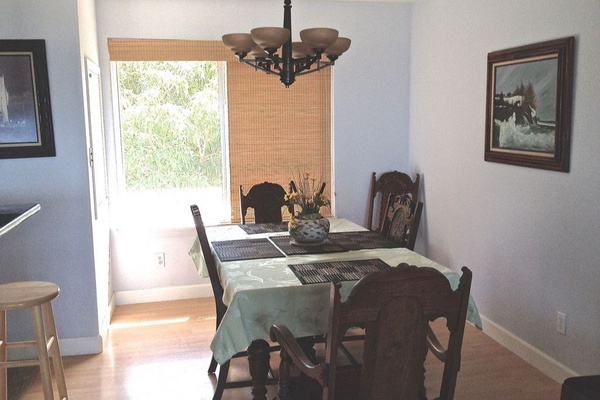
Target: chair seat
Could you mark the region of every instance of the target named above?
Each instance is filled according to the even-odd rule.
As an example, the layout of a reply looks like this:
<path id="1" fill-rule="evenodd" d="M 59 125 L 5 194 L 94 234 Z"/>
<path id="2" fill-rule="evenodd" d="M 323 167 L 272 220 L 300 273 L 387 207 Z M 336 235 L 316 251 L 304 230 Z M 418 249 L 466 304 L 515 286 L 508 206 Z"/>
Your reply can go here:
<path id="1" fill-rule="evenodd" d="M 600 375 L 595 375 L 593 376 L 583 376 L 567 378 L 562 384 L 561 400 L 596 400 L 600 399 Z"/>
<path id="2" fill-rule="evenodd" d="M 5 310 L 28 308 L 33 306 L 42 304 L 51 301 L 59 295 L 60 290 L 57 284 L 46 282 L 40 282 L 35 281 L 31 282 L 17 282 L 0 285 L 0 309 Z"/>

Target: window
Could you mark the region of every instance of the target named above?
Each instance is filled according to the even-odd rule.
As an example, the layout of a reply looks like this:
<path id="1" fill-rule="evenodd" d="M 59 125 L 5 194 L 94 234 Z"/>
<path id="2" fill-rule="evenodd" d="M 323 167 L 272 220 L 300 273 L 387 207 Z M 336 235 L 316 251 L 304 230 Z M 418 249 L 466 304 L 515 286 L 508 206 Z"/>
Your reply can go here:
<path id="1" fill-rule="evenodd" d="M 230 211 L 223 216 L 212 205 L 204 205 L 201 200 L 207 198 L 198 194 L 176 200 L 167 200 L 163 210 L 155 210 L 154 215 L 161 213 L 169 215 L 180 212 L 186 223 L 190 223 L 189 204 L 196 203 L 201 207 L 204 219 L 213 222 L 228 221 L 239 222 L 239 208 L 238 189 L 241 184 L 247 191 L 251 185 L 265 181 L 277 182 L 286 188 L 291 177 L 297 174 L 298 170 L 309 172 L 329 183 L 326 194 L 330 195 L 331 183 L 331 78 L 329 69 L 302 77 L 291 87 L 286 89 L 276 77 L 257 72 L 239 62 L 220 41 L 155 40 L 122 40 L 110 39 L 109 44 L 110 59 L 114 69 L 117 62 L 142 61 L 217 61 L 222 67 L 216 69 L 222 72 L 219 86 L 221 95 L 219 99 L 223 119 L 220 125 L 222 162 L 221 173 L 222 196 L 219 202 L 222 208 Z M 179 186 L 169 189 L 181 194 L 187 190 L 184 186 L 188 181 L 195 182 L 201 181 L 205 171 L 197 171 L 198 176 L 186 176 L 185 172 L 143 165 L 143 159 L 133 159 L 137 165 L 127 167 L 129 144 L 123 136 L 123 174 L 121 188 L 127 187 L 132 179 L 126 177 L 125 169 L 163 171 L 153 178 L 157 181 L 180 182 Z M 126 206 L 126 214 L 131 215 L 140 204 L 150 204 L 142 198 Z M 175 161 L 171 154 L 159 159 L 166 165 Z M 162 116 L 156 115 L 161 124 L 165 123 Z M 169 216 L 170 224 L 178 219 Z M 170 150 L 178 146 L 174 143 Z M 156 199 L 158 195 L 154 193 L 152 197 Z"/>
<path id="2" fill-rule="evenodd" d="M 223 142 L 228 136 L 223 123 L 226 119 L 223 95 L 223 62 L 211 61 L 118 61 L 116 69 L 122 140 L 122 168 L 124 177 L 123 208 L 141 216 L 156 215 L 166 216 L 168 220 L 160 224 L 182 225 L 172 218 L 183 219 L 183 223 L 189 219 L 189 213 L 171 212 L 174 204 L 186 204 L 197 203 L 204 208 L 213 210 L 210 217 L 216 222 L 229 218 L 230 211 L 224 199 L 223 167 L 224 163 Z"/>

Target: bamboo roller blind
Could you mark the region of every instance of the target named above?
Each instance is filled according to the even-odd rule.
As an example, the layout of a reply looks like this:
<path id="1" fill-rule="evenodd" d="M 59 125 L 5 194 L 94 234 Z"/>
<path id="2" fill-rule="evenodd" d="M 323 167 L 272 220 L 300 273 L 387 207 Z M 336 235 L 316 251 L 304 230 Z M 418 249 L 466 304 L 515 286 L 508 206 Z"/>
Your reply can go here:
<path id="1" fill-rule="evenodd" d="M 110 61 L 227 61 L 228 118 L 229 132 L 230 196 L 232 207 L 232 221 L 240 222 L 239 201 L 239 186 L 242 185 L 245 193 L 255 184 L 267 181 L 280 184 L 287 190 L 289 181 L 300 172 L 309 172 L 316 178 L 327 182 L 326 193 L 330 197 L 331 179 L 331 73 L 329 69 L 299 77 L 290 88 L 286 88 L 277 77 L 260 72 L 240 63 L 233 53 L 219 41 L 132 39 L 108 39 Z M 249 209 L 248 220 L 253 218 Z"/>

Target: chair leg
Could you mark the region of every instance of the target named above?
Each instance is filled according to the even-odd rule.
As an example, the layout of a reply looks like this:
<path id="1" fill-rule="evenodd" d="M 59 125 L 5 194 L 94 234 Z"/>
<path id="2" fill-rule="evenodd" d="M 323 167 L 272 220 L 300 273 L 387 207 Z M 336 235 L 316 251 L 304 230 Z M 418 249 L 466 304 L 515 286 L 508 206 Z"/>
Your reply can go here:
<path id="1" fill-rule="evenodd" d="M 50 347 L 50 351 L 58 388 L 60 400 L 67 400 L 68 398 L 63 366 L 58 337 L 51 303 L 49 302 L 42 305 L 44 311 L 44 315 L 46 320 L 47 330 L 52 340 Z"/>
<path id="2" fill-rule="evenodd" d="M 227 361 L 219 367 L 219 372 L 218 374 L 217 383 L 213 397 L 213 400 L 221 400 L 225 387 L 227 380 L 228 372 L 230 364 L 230 361 Z"/>
<path id="3" fill-rule="evenodd" d="M 280 360 L 279 370 L 278 395 L 280 400 L 287 400 L 290 393 L 289 391 L 290 381 L 290 367 L 287 353 L 282 349 L 280 353 L 281 361 Z"/>
<path id="4" fill-rule="evenodd" d="M 0 310 L 0 363 L 3 363 L 7 361 L 7 355 L 6 342 L 7 338 L 6 319 L 6 310 Z M 7 400 L 7 369 L 3 365 L 0 369 L 0 400 Z"/>
<path id="5" fill-rule="evenodd" d="M 208 371 L 209 374 L 214 374 L 216 370 L 217 364 L 216 360 L 215 359 L 213 355 L 211 358 L 211 359 Z"/>
<path id="6" fill-rule="evenodd" d="M 51 371 L 48 355 L 47 347 L 46 334 L 44 326 L 44 322 L 42 313 L 42 309 L 40 305 L 36 305 L 32 307 L 34 323 L 34 327 L 41 375 L 43 388 L 44 398 L 46 400 L 54 400 Z"/>

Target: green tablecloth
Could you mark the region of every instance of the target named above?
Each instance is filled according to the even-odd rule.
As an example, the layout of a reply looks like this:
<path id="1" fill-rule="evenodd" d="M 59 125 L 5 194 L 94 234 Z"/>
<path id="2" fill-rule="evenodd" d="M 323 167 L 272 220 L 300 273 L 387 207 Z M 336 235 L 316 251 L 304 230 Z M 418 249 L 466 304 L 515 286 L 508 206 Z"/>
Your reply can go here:
<path id="1" fill-rule="evenodd" d="M 298 337 L 322 334 L 327 332 L 330 283 L 302 285 L 287 265 L 293 264 L 342 260 L 351 260 L 379 258 L 394 267 L 403 262 L 412 265 L 433 267 L 445 274 L 454 290 L 458 285 L 461 274 L 405 248 L 392 248 L 349 251 L 341 253 L 335 253 L 295 256 L 279 258 L 226 262 L 222 263 L 217 260 L 221 282 L 225 291 L 223 299 L 228 309 L 211 343 L 211 349 L 217 362 L 224 363 L 236 353 L 245 350 L 254 339 L 268 339 L 270 326 L 275 323 L 285 323 L 294 335 Z M 242 229 L 235 225 L 206 228 L 210 240 L 222 240 L 261 237 L 261 235 L 248 236 Z M 331 224 L 331 232 L 357 231 L 365 229 L 349 221 L 342 219 L 332 219 Z M 194 260 L 200 274 L 207 277 L 202 256 L 196 239 L 190 250 L 190 254 Z M 475 304 L 471 297 L 467 314 L 467 318 L 472 324 L 481 329 L 481 320 Z M 342 297 L 346 297 L 356 281 L 342 283 Z M 262 236 L 274 235 L 270 233 Z"/>

